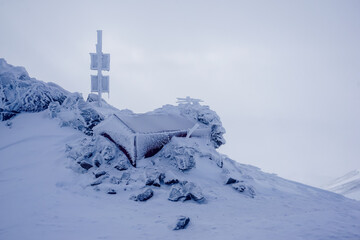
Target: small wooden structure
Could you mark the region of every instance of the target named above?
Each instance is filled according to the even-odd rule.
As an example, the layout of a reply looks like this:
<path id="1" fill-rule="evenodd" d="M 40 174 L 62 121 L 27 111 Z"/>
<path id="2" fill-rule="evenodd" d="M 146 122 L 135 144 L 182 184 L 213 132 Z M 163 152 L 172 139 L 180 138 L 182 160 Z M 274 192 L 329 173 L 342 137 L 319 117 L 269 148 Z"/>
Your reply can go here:
<path id="1" fill-rule="evenodd" d="M 202 137 L 209 136 L 210 132 L 209 128 L 203 126 L 199 126 L 197 123 L 179 115 L 171 114 L 142 114 L 120 115 L 114 114 L 100 123 L 93 129 L 95 133 L 99 134 L 110 140 L 112 142 L 126 155 L 132 165 L 136 168 L 136 161 L 140 159 L 150 157 L 154 155 L 163 148 L 162 147 L 170 141 L 172 137 Z"/>

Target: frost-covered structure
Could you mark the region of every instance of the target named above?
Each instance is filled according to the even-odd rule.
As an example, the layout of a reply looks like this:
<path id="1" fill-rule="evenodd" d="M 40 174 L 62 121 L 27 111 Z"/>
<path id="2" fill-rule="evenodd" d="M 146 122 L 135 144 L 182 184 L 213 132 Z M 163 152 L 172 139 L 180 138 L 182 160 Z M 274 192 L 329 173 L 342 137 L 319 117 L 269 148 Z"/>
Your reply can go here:
<path id="1" fill-rule="evenodd" d="M 9 119 L 21 112 L 39 112 L 47 109 L 50 103 L 55 102 L 62 104 L 69 93 L 59 86 L 53 83 L 47 83 L 37 80 L 34 78 L 30 78 L 24 67 L 15 67 L 7 63 L 4 59 L 0 58 L 0 121 L 4 121 Z"/>
<path id="2" fill-rule="evenodd" d="M 100 124 L 94 128 L 95 133 L 103 136 L 118 146 L 119 149 L 124 152 L 133 166 L 136 166 L 136 161 L 145 157 L 150 157 L 157 153 L 166 144 L 174 137 L 185 137 L 188 135 L 192 137 L 200 137 L 209 138 L 211 133 L 210 128 L 196 125 L 196 122 L 188 119 L 178 114 L 164 113 L 154 113 L 150 114 L 142 114 L 120 115 L 114 114 L 105 120 Z"/>
<path id="3" fill-rule="evenodd" d="M 170 105 L 166 105 L 161 108 L 155 110 L 154 112 L 157 113 L 169 112 L 170 113 L 178 114 L 187 118 L 190 120 L 195 121 L 201 126 L 205 126 L 211 129 L 210 134 L 210 140 L 213 146 L 217 148 L 226 143 L 226 142 L 223 136 L 226 132 L 219 117 L 216 112 L 210 109 L 209 106 L 201 105 L 198 100 L 193 102 L 189 101 L 190 102 L 179 102 L 179 106 Z"/>

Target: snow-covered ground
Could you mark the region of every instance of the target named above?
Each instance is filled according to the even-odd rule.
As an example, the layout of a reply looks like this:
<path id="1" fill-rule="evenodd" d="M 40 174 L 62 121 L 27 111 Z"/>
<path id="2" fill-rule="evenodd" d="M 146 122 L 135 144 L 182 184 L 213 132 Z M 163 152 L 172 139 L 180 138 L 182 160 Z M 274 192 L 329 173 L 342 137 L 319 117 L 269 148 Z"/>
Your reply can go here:
<path id="1" fill-rule="evenodd" d="M 198 161 L 196 167 L 188 173 L 202 188 L 207 201 L 200 204 L 194 201 L 174 202 L 167 200 L 169 190 L 163 186 L 159 188 L 154 187 L 154 197 L 145 202 L 136 202 L 128 198 L 138 190 L 122 191 L 115 195 L 110 195 L 100 191 L 95 191 L 86 184 L 90 175 L 78 173 L 71 168 L 71 160 L 66 157 L 65 144 L 83 137 L 84 133 L 68 127 L 59 127 L 58 119 L 50 119 L 46 111 L 38 113 L 22 113 L 11 120 L 11 127 L 5 122 L 0 122 L 0 190 L 0 239 L 360 239 L 360 202 L 329 192 L 282 179 L 274 175 L 264 173 L 254 167 L 224 161 L 225 166 L 241 170 L 243 174 L 252 178 L 257 195 L 253 198 L 240 194 L 229 186 L 218 184 L 221 169 L 212 167 L 209 161 Z M 186 230 L 172 231 L 178 215 L 190 216 L 190 224 Z"/>
<path id="2" fill-rule="evenodd" d="M 324 187 L 326 189 L 330 191 L 335 192 L 339 194 L 341 194 L 349 198 L 355 199 L 360 201 L 360 170 L 354 170 L 336 179 Z"/>
<path id="3" fill-rule="evenodd" d="M 135 115 L 129 110 L 118 110 L 104 102 L 101 107 L 97 107 L 96 96 L 91 95 L 86 102 L 79 93 L 70 93 L 58 86 L 45 83 L 29 77 L 25 69 L 11 66 L 0 58 L 0 189 L 0 239 L 193 239 L 356 239 L 360 239 L 360 203 L 337 194 L 280 178 L 273 174 L 268 174 L 255 167 L 238 163 L 215 150 L 226 142 L 223 136 L 225 131 L 218 115 L 208 107 L 195 103 L 182 103 L 178 106 L 166 105 L 149 114 L 173 114 L 187 118 L 210 130 L 207 136 L 187 138 L 172 137 L 162 149 L 152 157 L 139 159 L 135 168 L 130 165 L 120 146 L 93 131 L 114 113 L 121 115 Z M 183 230 L 173 230 L 180 215 L 190 218 L 190 224 Z"/>

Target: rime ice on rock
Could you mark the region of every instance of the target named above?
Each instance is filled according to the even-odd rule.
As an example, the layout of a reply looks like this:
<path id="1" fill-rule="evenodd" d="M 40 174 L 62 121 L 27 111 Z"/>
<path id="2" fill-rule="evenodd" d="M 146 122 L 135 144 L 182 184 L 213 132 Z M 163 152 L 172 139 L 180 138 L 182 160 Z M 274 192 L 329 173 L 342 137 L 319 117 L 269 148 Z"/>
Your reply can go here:
<path id="1" fill-rule="evenodd" d="M 21 112 L 39 112 L 47 109 L 50 103 L 55 102 L 62 103 L 66 98 L 69 93 L 59 86 L 53 83 L 47 83 L 31 78 L 30 78 L 24 67 L 15 67 L 7 63 L 4 59 L 0 58 L 0 121 L 4 121 L 11 118 Z"/>

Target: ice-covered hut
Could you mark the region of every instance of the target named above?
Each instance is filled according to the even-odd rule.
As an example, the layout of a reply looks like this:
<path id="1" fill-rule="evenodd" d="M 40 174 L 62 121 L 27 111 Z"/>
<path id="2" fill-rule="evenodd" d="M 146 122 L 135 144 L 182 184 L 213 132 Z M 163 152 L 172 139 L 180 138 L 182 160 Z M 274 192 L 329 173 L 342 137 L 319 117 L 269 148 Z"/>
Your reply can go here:
<path id="1" fill-rule="evenodd" d="M 189 134 L 189 137 L 204 137 L 210 135 L 210 129 L 203 126 L 196 125 L 197 123 L 179 115 L 171 114 L 142 114 L 120 115 L 114 114 L 100 123 L 93 129 L 95 133 L 99 134 L 110 140 L 112 142 L 126 155 L 132 165 L 136 167 L 136 161 L 140 159 L 153 156 L 166 144 L 170 141 L 173 136 L 180 137 L 185 137 Z"/>

